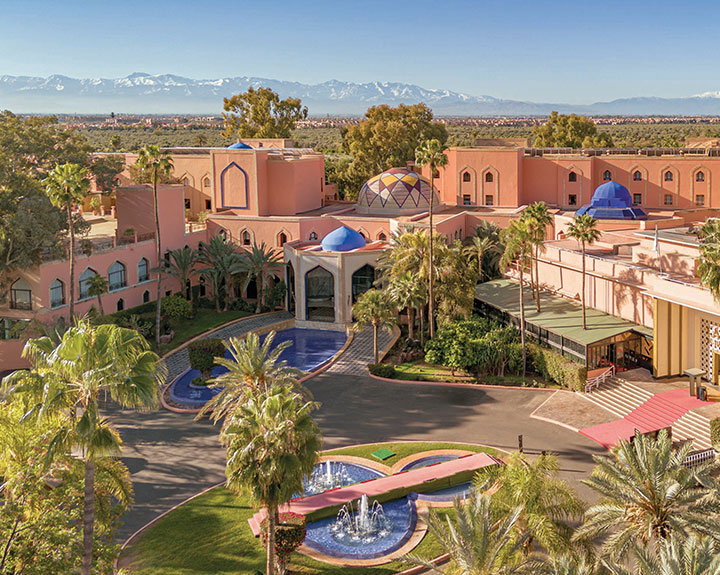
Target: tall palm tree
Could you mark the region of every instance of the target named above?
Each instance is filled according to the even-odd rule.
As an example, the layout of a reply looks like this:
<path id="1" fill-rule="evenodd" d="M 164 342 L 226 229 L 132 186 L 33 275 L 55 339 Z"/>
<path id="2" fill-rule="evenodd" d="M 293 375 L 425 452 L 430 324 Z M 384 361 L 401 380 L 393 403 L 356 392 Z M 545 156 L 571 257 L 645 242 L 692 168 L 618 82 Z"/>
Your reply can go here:
<path id="1" fill-rule="evenodd" d="M 208 283 L 212 291 L 215 304 L 215 309 L 217 313 L 221 313 L 220 302 L 220 296 L 221 286 L 224 279 L 222 272 L 215 267 L 213 266 L 199 270 L 200 277 Z"/>
<path id="2" fill-rule="evenodd" d="M 94 326 L 87 320 L 78 320 L 75 325 L 66 331 L 57 346 L 49 337 L 28 340 L 22 355 L 30 360 L 35 377 L 21 380 L 12 378 L 4 380 L 5 390 L 12 393 L 33 392 L 41 399 L 28 413 L 44 417 L 50 415 L 63 417 L 63 421 L 59 431 L 50 443 L 49 452 L 68 452 L 74 448 L 78 449 L 84 465 L 84 502 L 82 528 L 83 542 L 81 575 L 90 575 L 92 570 L 93 540 L 95 521 L 95 489 L 96 463 L 98 459 L 119 454 L 121 442 L 118 432 L 100 412 L 100 396 L 106 393 L 124 408 L 150 409 L 158 406 L 160 390 L 167 373 L 165 365 L 137 332 L 110 324 Z M 12 386 L 20 380 L 37 389 L 27 389 L 22 385 Z"/>
<path id="3" fill-rule="evenodd" d="M 43 182 L 46 187 L 47 194 L 52 204 L 66 211 L 69 236 L 69 263 L 70 269 L 69 292 L 69 310 L 71 322 L 74 316 L 75 288 L 75 262 L 74 258 L 75 244 L 75 232 L 72 211 L 73 205 L 82 201 L 89 191 L 90 182 L 87 176 L 87 171 L 78 164 L 66 163 L 62 165 L 56 165 L 49 175 Z"/>
<path id="4" fill-rule="evenodd" d="M 257 300 L 256 313 L 261 313 L 264 302 L 264 286 L 265 278 L 271 276 L 277 276 L 277 272 L 282 266 L 282 255 L 277 251 L 270 248 L 263 241 L 259 247 L 254 241 L 249 250 L 245 250 L 241 255 L 241 266 L 247 274 L 246 282 L 244 288 L 245 290 L 250 281 L 254 278 L 256 281 L 258 296 Z"/>
<path id="5" fill-rule="evenodd" d="M 211 380 L 210 385 L 214 387 L 222 387 L 222 391 L 205 404 L 197 416 L 197 420 L 210 412 L 212 421 L 225 420 L 224 426 L 251 393 L 267 392 L 274 386 L 292 386 L 303 395 L 309 396 L 309 392 L 296 381 L 302 372 L 287 365 L 286 361 L 279 359 L 282 352 L 293 344 L 289 340 L 272 347 L 277 332 L 271 331 L 261 345 L 259 335 L 250 332 L 245 339 L 236 337 L 223 342 L 231 358 L 216 358 L 216 363 L 228 370 Z"/>
<path id="6" fill-rule="evenodd" d="M 523 212 L 522 217 L 527 219 L 528 224 L 532 237 L 535 254 L 534 255 L 535 266 L 534 271 L 534 286 L 536 306 L 537 312 L 541 311 L 539 284 L 539 254 L 545 252 L 545 246 L 546 228 L 553 222 L 552 217 L 545 202 L 536 202 L 532 204 Z"/>
<path id="7" fill-rule="evenodd" d="M 459 239 L 451 244 L 439 243 L 436 253 L 436 269 L 440 278 L 436 292 L 439 303 L 437 310 L 438 323 L 442 324 L 460 319 L 467 319 L 472 312 L 474 303 L 475 291 L 478 281 L 478 275 L 475 266 L 469 265 L 465 254 L 463 244 Z"/>
<path id="8" fill-rule="evenodd" d="M 378 335 L 379 329 L 384 327 L 389 329 L 397 323 L 397 311 L 387 294 L 383 291 L 375 289 L 370 289 L 359 296 L 352 309 L 355 320 L 353 327 L 353 331 L 360 331 L 368 325 L 371 325 L 373 330 L 373 347 L 374 363 L 378 363 L 379 359 L 378 342 Z"/>
<path id="9" fill-rule="evenodd" d="M 470 239 L 470 243 L 464 249 L 464 253 L 469 260 L 476 259 L 478 268 L 478 281 L 483 282 L 484 272 L 483 263 L 486 255 L 494 255 L 502 253 L 502 249 L 499 243 L 499 241 L 489 236 L 481 237 L 476 235 Z"/>
<path id="10" fill-rule="evenodd" d="M 234 295 L 233 280 L 234 276 L 244 271 L 240 254 L 235 249 L 235 245 L 218 235 L 210 238 L 209 242 L 200 242 L 198 253 L 198 261 L 215 268 L 218 272 L 221 279 L 220 284 L 224 283 L 225 288 L 224 311 L 228 311 L 230 302 Z"/>
<path id="11" fill-rule="evenodd" d="M 573 238 L 581 243 L 582 263 L 582 281 L 581 294 L 582 316 L 582 325 L 583 329 L 587 329 L 586 320 L 586 299 L 585 291 L 586 259 L 585 255 L 586 251 L 586 245 L 590 245 L 600 238 L 601 232 L 596 229 L 597 220 L 591 216 L 584 214 L 575 217 L 574 221 L 568 226 L 566 233 L 567 237 Z"/>
<path id="12" fill-rule="evenodd" d="M 391 279 L 387 289 L 390 298 L 399 308 L 408 310 L 408 340 L 414 340 L 415 315 L 416 310 L 420 310 L 427 302 L 427 291 L 426 287 L 419 277 L 417 273 L 407 271 L 400 274 Z M 417 313 L 420 317 L 420 339 L 422 344 L 423 337 L 422 313 Z"/>
<path id="13" fill-rule="evenodd" d="M 424 142 L 416 149 L 416 163 L 420 166 L 428 166 L 430 174 L 429 179 L 430 192 L 429 205 L 429 286 L 428 290 L 429 298 L 429 335 L 431 339 L 434 337 L 434 312 L 435 306 L 434 297 L 433 234 L 434 236 L 433 216 L 434 202 L 435 198 L 433 181 L 437 169 L 448 164 L 448 158 L 444 153 L 446 146 L 436 139 L 432 139 Z"/>
<path id="14" fill-rule="evenodd" d="M 720 220 L 716 219 L 708 219 L 700 229 L 699 237 L 699 241 L 700 256 L 697 269 L 701 282 L 705 286 L 711 291 L 716 300 L 720 300 Z"/>
<path id="15" fill-rule="evenodd" d="M 551 555 L 537 572 L 543 575 L 601 575 L 601 572 L 592 561 L 587 558 L 571 553 L 565 553 L 558 555 Z"/>
<path id="16" fill-rule="evenodd" d="M 692 535 L 686 538 L 674 536 L 665 541 L 656 549 L 648 550 L 636 544 L 633 545 L 635 569 L 631 571 L 626 566 L 607 560 L 603 561 L 603 566 L 613 575 L 720 575 L 720 560 L 715 543 L 709 538 Z"/>
<path id="17" fill-rule="evenodd" d="M 518 452 L 513 452 L 503 466 L 494 466 L 478 473 L 475 482 L 480 485 L 491 484 L 493 489 L 492 505 L 501 514 L 505 514 L 522 505 L 515 528 L 525 539 L 526 544 L 523 550 L 527 555 L 533 551 L 536 542 L 547 552 L 556 553 L 569 551 L 573 530 L 568 521 L 580 520 L 586 508 L 572 488 L 558 477 L 559 468 L 557 458 L 552 455 L 542 455 L 531 461 L 527 460 Z"/>
<path id="18" fill-rule="evenodd" d="M 100 315 L 105 316 L 101 297 L 109 291 L 109 287 L 108 280 L 102 275 L 96 273 L 95 275 L 89 278 L 88 295 L 97 297 L 98 304 Z"/>
<path id="19" fill-rule="evenodd" d="M 601 550 L 603 556 L 616 560 L 624 559 L 634 541 L 642 545 L 657 544 L 673 535 L 684 536 L 699 534 L 711 537 L 716 543 L 720 542 L 720 529 L 715 514 L 717 508 L 712 492 L 701 484 L 709 484 L 709 475 L 719 468 L 715 463 L 691 470 L 682 464 L 692 448 L 689 442 L 676 449 L 665 430 L 661 430 L 656 439 L 637 433 L 632 443 L 624 440 L 613 450 L 611 456 L 594 456 L 596 466 L 591 475 L 584 483 L 602 496 L 602 500 L 586 512 L 584 524 L 576 531 L 575 538 L 585 537 L 589 538 L 604 537 Z"/>
<path id="20" fill-rule="evenodd" d="M 522 373 L 524 378 L 526 369 L 526 338 L 525 327 L 524 284 L 524 270 L 530 260 L 532 253 L 532 236 L 526 222 L 522 220 L 512 220 L 508 228 L 503 231 L 505 250 L 501 258 L 501 267 L 506 268 L 514 264 L 517 268 L 519 279 L 520 332 L 522 351 Z"/>
<path id="21" fill-rule="evenodd" d="M 176 279 L 179 283 L 181 292 L 186 299 L 189 299 L 190 294 L 187 285 L 194 272 L 195 266 L 198 260 L 198 252 L 186 245 L 185 247 L 169 251 L 169 265 L 161 265 L 160 271 Z"/>
<path id="22" fill-rule="evenodd" d="M 431 507 L 427 521 L 429 533 L 433 535 L 444 553 L 449 555 L 450 565 L 441 568 L 434 565 L 427 560 L 412 553 L 406 557 L 409 561 L 426 568 L 430 573 L 442 574 L 449 573 L 455 575 L 511 575 L 528 573 L 532 567 L 540 566 L 537 562 L 524 556 L 521 551 L 525 539 L 517 536 L 515 527 L 523 508 L 515 508 L 498 520 L 492 508 L 491 497 L 477 490 L 472 492 L 469 501 L 465 504 L 459 499 L 455 499 L 452 514 L 444 519 Z"/>
<path id="23" fill-rule="evenodd" d="M 303 478 L 312 473 L 321 445 L 320 433 L 310 414 L 318 406 L 314 402 L 306 401 L 287 386 L 281 385 L 271 388 L 266 392 L 248 396 L 247 400 L 235 411 L 222 433 L 221 438 L 227 449 L 227 461 L 226 468 L 227 486 L 234 491 L 247 493 L 267 510 L 267 548 L 266 575 L 272 575 L 276 572 L 275 549 L 275 531 L 278 507 L 303 490 Z"/>
<path id="24" fill-rule="evenodd" d="M 141 172 L 152 173 L 153 203 L 158 269 L 163 264 L 163 255 L 160 232 L 160 224 L 158 202 L 158 184 L 160 178 L 169 176 L 174 168 L 170 153 L 156 145 L 147 145 L 139 150 L 136 165 Z M 160 350 L 161 322 L 162 274 L 157 273 L 156 323 L 156 350 Z"/>

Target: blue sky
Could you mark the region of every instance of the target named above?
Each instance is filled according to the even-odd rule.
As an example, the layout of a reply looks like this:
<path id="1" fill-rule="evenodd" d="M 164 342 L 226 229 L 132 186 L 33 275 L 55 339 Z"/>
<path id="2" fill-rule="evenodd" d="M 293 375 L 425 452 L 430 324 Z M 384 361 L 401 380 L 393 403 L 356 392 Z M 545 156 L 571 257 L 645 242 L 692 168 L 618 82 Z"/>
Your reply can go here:
<path id="1" fill-rule="evenodd" d="M 478 1 L 453 0 L 383 1 L 194 0 L 94 1 L 0 0 L 0 74 L 45 76 L 55 73 L 76 77 L 121 77 L 133 72 L 170 73 L 196 78 L 248 75 L 311 83 L 334 79 L 357 82 L 390 81 L 413 83 L 429 88 L 443 88 L 473 94 L 534 101 L 580 103 L 643 95 L 674 97 L 720 89 L 720 59 L 717 41 L 720 36 L 720 2 L 703 0 L 607 1 L 602 2 L 534 0 Z"/>

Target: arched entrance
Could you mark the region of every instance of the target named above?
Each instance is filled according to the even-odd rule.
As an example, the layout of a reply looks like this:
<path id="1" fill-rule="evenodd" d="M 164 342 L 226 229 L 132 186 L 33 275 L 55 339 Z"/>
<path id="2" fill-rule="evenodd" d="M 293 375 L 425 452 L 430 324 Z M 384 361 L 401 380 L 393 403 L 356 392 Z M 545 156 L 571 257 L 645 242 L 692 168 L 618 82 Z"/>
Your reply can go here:
<path id="1" fill-rule="evenodd" d="M 334 277 L 332 273 L 319 266 L 306 273 L 305 280 L 306 302 L 306 319 L 309 321 L 333 322 L 335 317 L 334 308 Z"/>
<path id="2" fill-rule="evenodd" d="M 287 301 L 288 309 L 289 312 L 294 314 L 296 307 L 296 296 L 295 275 L 294 268 L 291 262 L 287 264 L 286 271 Z"/>
<path id="3" fill-rule="evenodd" d="M 376 278 L 375 273 L 375 268 L 367 264 L 366 264 L 353 273 L 352 278 L 352 303 L 354 304 L 361 294 L 371 289 Z"/>

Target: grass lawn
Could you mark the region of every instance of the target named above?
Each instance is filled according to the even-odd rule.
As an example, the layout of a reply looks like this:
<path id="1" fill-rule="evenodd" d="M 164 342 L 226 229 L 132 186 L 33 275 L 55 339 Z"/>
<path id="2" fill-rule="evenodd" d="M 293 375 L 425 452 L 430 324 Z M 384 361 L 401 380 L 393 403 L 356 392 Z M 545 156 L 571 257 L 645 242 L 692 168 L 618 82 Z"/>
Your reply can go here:
<path id="1" fill-rule="evenodd" d="M 196 336 L 204 332 L 220 326 L 231 321 L 248 316 L 253 314 L 246 311 L 230 311 L 218 313 L 213 309 L 206 309 L 202 308 L 197 310 L 194 318 L 190 320 L 175 320 L 171 321 L 171 326 L 175 333 L 173 339 L 169 344 L 161 345 L 161 355 L 176 348 Z M 155 314 L 151 314 L 153 321 Z"/>
<path id="2" fill-rule="evenodd" d="M 130 560 L 129 572 L 134 575 L 197 575 L 204 574 L 223 575 L 254 574 L 258 571 L 264 572 L 264 551 L 258 539 L 253 537 L 246 521 L 257 511 L 245 497 L 238 497 L 221 486 L 179 507 L 150 528 L 125 551 L 123 558 Z M 494 455 L 498 452 L 489 448 L 452 443 L 411 443 L 394 442 L 358 447 L 352 447 L 333 450 L 326 453 L 369 457 L 371 452 L 385 446 L 397 454 L 386 462 L 391 463 L 411 454 L 436 449 L 465 449 L 469 451 L 486 451 Z M 397 561 L 379 567 L 359 568 L 332 566 L 295 553 L 290 562 L 290 572 L 307 575 L 358 575 L 363 573 L 389 575 L 409 566 L 403 562 Z M 428 558 L 439 556 L 443 552 L 435 538 L 427 535 L 413 552 Z M 440 514 L 449 512 L 441 509 Z"/>

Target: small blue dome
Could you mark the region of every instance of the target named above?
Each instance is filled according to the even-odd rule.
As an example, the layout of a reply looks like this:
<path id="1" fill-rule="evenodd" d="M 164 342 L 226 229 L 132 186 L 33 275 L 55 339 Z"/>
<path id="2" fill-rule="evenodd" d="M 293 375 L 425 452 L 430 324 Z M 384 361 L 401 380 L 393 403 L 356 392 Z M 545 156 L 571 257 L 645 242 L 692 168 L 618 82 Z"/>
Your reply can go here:
<path id="1" fill-rule="evenodd" d="M 231 145 L 226 149 L 253 149 L 252 147 L 242 142 L 235 142 L 237 143 Z"/>
<path id="2" fill-rule="evenodd" d="M 323 251 L 348 251 L 361 248 L 365 246 L 366 242 L 362 235 L 356 231 L 346 226 L 343 226 L 334 230 L 330 233 L 322 240 L 321 245 Z"/>
<path id="3" fill-rule="evenodd" d="M 647 219 L 647 214 L 640 207 L 634 207 L 632 197 L 628 189 L 624 186 L 612 180 L 601 185 L 596 188 L 589 205 L 582 206 L 575 214 L 580 215 L 587 214 L 597 219 Z"/>

